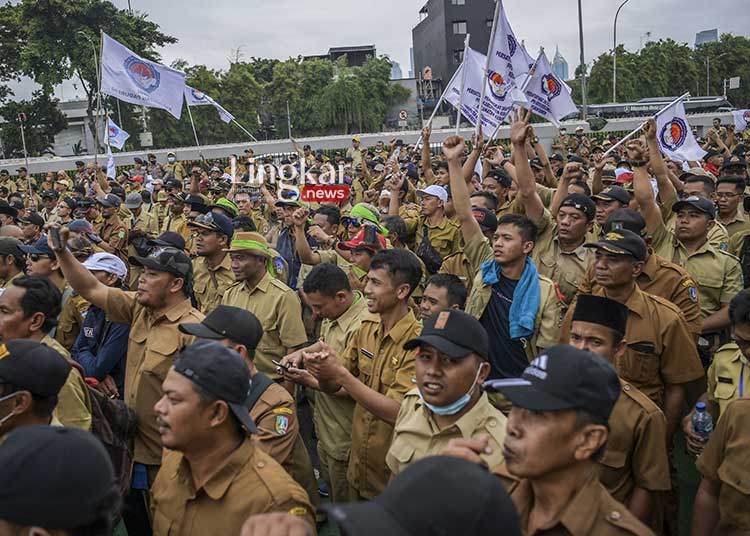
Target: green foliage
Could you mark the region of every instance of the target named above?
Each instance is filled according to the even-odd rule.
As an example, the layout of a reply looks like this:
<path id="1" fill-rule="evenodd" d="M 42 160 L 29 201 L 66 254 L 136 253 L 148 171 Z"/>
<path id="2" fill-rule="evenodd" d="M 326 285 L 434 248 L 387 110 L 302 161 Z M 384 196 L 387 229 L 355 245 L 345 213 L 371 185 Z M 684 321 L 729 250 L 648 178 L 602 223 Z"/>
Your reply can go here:
<path id="1" fill-rule="evenodd" d="M 29 156 L 39 156 L 46 152 L 50 152 L 54 142 L 54 136 L 68 126 L 64 115 L 57 107 L 57 100 L 51 98 L 44 90 L 37 90 L 30 101 L 11 101 L 0 107 L 0 116 L 6 121 L 0 124 L 0 136 L 3 141 L 6 156 L 23 157 L 23 145 L 19 125 L 17 118 L 19 113 L 25 113 L 28 119 L 24 124 L 26 145 Z"/>

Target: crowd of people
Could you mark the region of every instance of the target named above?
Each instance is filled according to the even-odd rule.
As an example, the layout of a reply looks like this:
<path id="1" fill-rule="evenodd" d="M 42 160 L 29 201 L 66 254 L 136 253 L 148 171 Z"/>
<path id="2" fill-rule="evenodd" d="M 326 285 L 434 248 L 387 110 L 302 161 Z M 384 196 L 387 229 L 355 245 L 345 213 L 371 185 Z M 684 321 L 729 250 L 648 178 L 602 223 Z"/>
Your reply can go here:
<path id="1" fill-rule="evenodd" d="M 24 167 L 0 179 L 0 534 L 107 535 L 306 535 L 335 524 L 341 534 L 676 535 L 685 529 L 678 505 L 690 504 L 692 536 L 746 534 L 750 529 L 750 398 L 744 396 L 750 374 L 750 204 L 746 136 L 716 120 L 701 142 L 707 154 L 701 162 L 672 162 L 661 154 L 653 119 L 638 136 L 608 152 L 618 138 L 600 140 L 561 129 L 549 155 L 529 122 L 531 112 L 514 113 L 506 143 L 448 136 L 436 152 L 427 126 L 418 147 L 393 140 L 365 148 L 355 135 L 349 149 L 325 152 L 305 145 L 282 159 L 246 152 L 223 161 L 180 162 L 172 152 L 162 164 L 152 153 L 108 179 L 106 169 L 78 162 L 76 170 L 31 177 Z M 305 203 L 304 191 L 331 167 L 344 179 L 348 199 Z M 292 167 L 306 177 L 291 197 L 276 179 Z M 701 473 L 697 493 L 682 485 L 687 468 Z"/>

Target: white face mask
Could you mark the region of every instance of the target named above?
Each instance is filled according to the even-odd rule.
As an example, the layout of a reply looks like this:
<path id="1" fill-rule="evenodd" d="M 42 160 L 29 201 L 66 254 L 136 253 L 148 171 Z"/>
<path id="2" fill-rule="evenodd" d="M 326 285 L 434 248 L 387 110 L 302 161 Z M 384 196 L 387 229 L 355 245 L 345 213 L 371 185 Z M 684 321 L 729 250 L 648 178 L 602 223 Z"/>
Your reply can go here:
<path id="1" fill-rule="evenodd" d="M 175 160 L 175 158 L 173 157 L 168 157 L 167 159 L 169 163 L 173 163 Z"/>
<path id="2" fill-rule="evenodd" d="M 6 422 L 9 419 L 15 415 L 15 412 L 12 410 L 10 413 L 0 419 L 0 426 Z M 10 399 L 15 396 L 19 392 L 15 392 L 10 394 L 3 397 L 0 397 L 0 402 Z"/>

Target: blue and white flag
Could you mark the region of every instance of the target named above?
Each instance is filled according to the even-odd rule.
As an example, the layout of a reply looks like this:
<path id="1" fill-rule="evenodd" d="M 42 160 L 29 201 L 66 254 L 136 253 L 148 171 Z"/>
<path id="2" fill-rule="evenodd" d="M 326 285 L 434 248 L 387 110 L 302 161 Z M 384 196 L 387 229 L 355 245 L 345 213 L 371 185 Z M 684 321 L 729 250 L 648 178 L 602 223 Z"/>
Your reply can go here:
<path id="1" fill-rule="evenodd" d="M 490 55 L 489 70 L 497 72 L 508 72 L 516 82 L 519 87 L 533 65 L 534 60 L 528 53 L 522 43 L 517 40 L 507 18 L 502 2 L 499 8 L 498 23 L 494 43 L 489 44 Z"/>
<path id="2" fill-rule="evenodd" d="M 707 154 L 696 141 L 686 117 L 683 100 L 680 99 L 657 113 L 655 118 L 657 126 L 656 137 L 662 152 L 672 159 L 680 161 L 699 161 Z"/>
<path id="3" fill-rule="evenodd" d="M 209 96 L 196 89 L 186 85 L 185 88 L 185 98 L 188 105 L 189 106 L 213 105 L 219 113 L 220 117 L 225 123 L 229 123 L 234 120 L 234 116 L 225 109 Z"/>
<path id="4" fill-rule="evenodd" d="M 122 150 L 125 143 L 130 137 L 128 133 L 115 124 L 112 120 L 108 118 L 108 123 L 107 127 L 108 135 L 109 145 L 118 149 L 118 150 Z"/>
<path id="5" fill-rule="evenodd" d="M 572 99 L 569 87 L 555 75 L 544 52 L 542 50 L 524 85 L 523 91 L 529 102 L 531 110 L 538 115 L 547 119 L 559 128 L 561 120 L 565 117 L 579 112 Z"/>
<path id="6" fill-rule="evenodd" d="M 484 69 L 486 62 L 486 56 L 474 50 L 469 48 L 463 62 L 449 83 L 444 93 L 444 99 L 455 107 L 458 107 L 460 99 L 463 116 L 476 126 L 483 83 L 488 85 L 485 89 L 485 99 L 482 106 L 481 124 L 486 137 L 491 136 L 505 119 L 515 106 L 527 103 L 526 99 L 507 70 L 507 62 L 501 62 L 497 67 L 498 71 L 490 71 L 489 77 L 484 76 Z M 461 97 L 461 78 L 466 68 L 463 97 Z"/>
<path id="7" fill-rule="evenodd" d="M 116 170 L 113 153 L 111 152 L 111 148 L 107 146 L 107 179 L 116 179 Z"/>
<path id="8" fill-rule="evenodd" d="M 135 105 L 164 109 L 176 118 L 180 119 L 185 85 L 185 74 L 165 66 L 145 60 L 118 42 L 104 33 L 101 60 L 101 92 Z"/>
<path id="9" fill-rule="evenodd" d="M 742 133 L 745 129 L 750 128 L 750 109 L 745 109 L 739 110 L 732 111 L 733 121 L 734 119 L 735 132 Z"/>

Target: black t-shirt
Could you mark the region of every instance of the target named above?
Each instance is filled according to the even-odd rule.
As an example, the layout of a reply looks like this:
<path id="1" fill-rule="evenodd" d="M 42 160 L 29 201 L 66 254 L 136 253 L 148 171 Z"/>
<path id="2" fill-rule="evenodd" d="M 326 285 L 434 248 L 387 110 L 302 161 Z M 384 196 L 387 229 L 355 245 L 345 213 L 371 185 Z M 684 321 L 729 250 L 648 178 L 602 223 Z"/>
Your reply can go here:
<path id="1" fill-rule="evenodd" d="M 511 340 L 510 333 L 509 318 L 513 295 L 518 281 L 500 275 L 499 282 L 493 285 L 490 301 L 481 317 L 480 322 L 487 332 L 489 337 L 489 355 L 491 366 L 490 379 L 520 377 L 523 371 L 529 364 L 523 345 L 519 340 Z"/>

